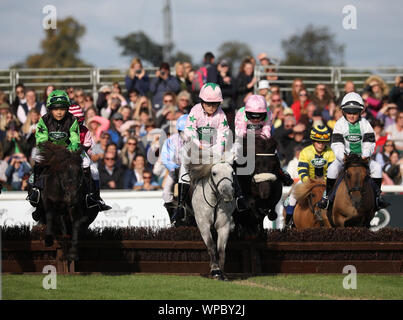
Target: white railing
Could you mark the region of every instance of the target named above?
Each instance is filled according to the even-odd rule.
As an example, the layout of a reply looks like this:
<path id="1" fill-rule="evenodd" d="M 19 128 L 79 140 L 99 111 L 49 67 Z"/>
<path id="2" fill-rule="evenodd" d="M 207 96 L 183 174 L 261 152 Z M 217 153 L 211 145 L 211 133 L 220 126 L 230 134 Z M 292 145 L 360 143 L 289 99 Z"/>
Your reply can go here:
<path id="1" fill-rule="evenodd" d="M 15 96 L 15 87 L 20 81 L 27 87 L 35 89 L 40 96 L 42 94 L 47 85 L 51 84 L 65 89 L 67 86 L 80 87 L 86 92 L 92 94 L 96 100 L 98 89 L 104 85 L 109 85 L 115 82 L 119 83 L 126 92 L 124 80 L 129 69 L 109 68 L 51 68 L 33 69 L 26 68 L 22 69 L 0 69 L 0 90 L 9 95 L 11 101 Z M 312 91 L 317 84 L 321 83 L 329 85 L 338 96 L 347 80 L 353 80 L 358 90 L 362 88 L 366 78 L 372 75 L 378 75 L 383 78 L 389 86 L 393 86 L 395 77 L 399 75 L 403 75 L 403 67 L 360 67 L 312 66 L 289 66 L 273 65 L 270 72 L 261 66 L 256 66 L 255 70 L 255 74 L 259 80 L 263 78 L 267 75 L 272 75 L 276 74 L 283 79 L 270 82 L 273 84 L 281 84 L 285 85 L 284 91 L 290 91 L 293 80 L 298 77 L 303 80 L 309 91 Z M 145 68 L 150 78 L 154 78 L 157 67 Z M 174 73 L 173 68 L 170 72 Z"/>

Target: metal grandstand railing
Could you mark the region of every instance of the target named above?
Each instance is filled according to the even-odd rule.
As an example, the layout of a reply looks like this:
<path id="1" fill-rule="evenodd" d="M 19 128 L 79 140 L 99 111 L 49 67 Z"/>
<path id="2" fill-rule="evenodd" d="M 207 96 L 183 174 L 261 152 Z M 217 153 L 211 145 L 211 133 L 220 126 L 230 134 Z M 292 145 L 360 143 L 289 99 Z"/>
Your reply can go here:
<path id="1" fill-rule="evenodd" d="M 98 90 L 104 85 L 109 85 L 115 82 L 119 83 L 125 92 L 124 80 L 128 70 L 115 68 L 49 68 L 45 69 L 0 69 L 0 90 L 9 95 L 11 101 L 14 97 L 16 84 L 22 82 L 27 87 L 35 89 L 40 96 L 41 96 L 46 86 L 52 84 L 58 87 L 64 88 L 70 86 L 82 88 L 85 92 L 91 93 L 96 100 Z M 313 91 L 314 87 L 320 83 L 326 84 L 331 87 L 337 96 L 342 92 L 344 84 L 348 80 L 353 80 L 358 90 L 362 88 L 366 78 L 372 75 L 380 75 L 390 87 L 394 85 L 394 80 L 397 75 L 403 75 L 403 67 L 340 67 L 328 66 L 324 67 L 310 66 L 290 66 L 272 65 L 270 71 L 260 66 L 256 66 L 255 70 L 255 74 L 259 80 L 263 78 L 267 75 L 272 75 L 277 74 L 281 80 L 271 81 L 271 84 L 280 84 L 284 85 L 281 91 L 290 91 L 293 80 L 298 77 L 303 80 L 309 91 Z M 158 67 L 145 68 L 150 78 L 155 77 L 155 73 Z M 254 88 L 257 89 L 257 83 Z"/>

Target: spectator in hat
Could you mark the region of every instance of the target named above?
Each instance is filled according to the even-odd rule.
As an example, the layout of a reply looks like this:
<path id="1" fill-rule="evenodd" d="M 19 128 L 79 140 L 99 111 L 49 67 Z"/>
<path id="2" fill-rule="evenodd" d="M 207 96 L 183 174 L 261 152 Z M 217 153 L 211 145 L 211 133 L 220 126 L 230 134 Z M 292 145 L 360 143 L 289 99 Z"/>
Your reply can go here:
<path id="1" fill-rule="evenodd" d="M 260 53 L 257 57 L 261 66 L 267 66 L 271 64 L 272 63 L 270 59 L 267 55 L 266 53 Z"/>
<path id="2" fill-rule="evenodd" d="M 269 106 L 270 103 L 270 96 L 269 92 L 270 88 L 269 81 L 267 80 L 260 80 L 258 83 L 258 94 L 264 97 Z"/>
<path id="3" fill-rule="evenodd" d="M 123 146 L 123 142 L 121 134 L 119 129 L 123 123 L 123 116 L 120 112 L 116 112 L 111 118 L 110 128 L 109 126 L 108 132 L 110 135 L 110 140 L 117 145 L 120 150 Z"/>
<path id="4" fill-rule="evenodd" d="M 375 118 L 377 115 L 377 113 L 382 106 L 382 102 L 383 98 L 389 94 L 389 89 L 385 81 L 380 77 L 376 75 L 372 75 L 366 79 L 364 85 L 364 92 L 368 93 L 368 96 L 366 97 L 367 109 Z"/>
<path id="5" fill-rule="evenodd" d="M 149 78 L 145 70 L 142 65 L 140 58 L 134 58 L 131 63 L 129 71 L 125 78 L 125 85 L 128 92 L 136 91 L 141 96 L 145 96 L 148 92 L 150 83 Z"/>
<path id="6" fill-rule="evenodd" d="M 156 111 L 160 110 L 163 106 L 163 95 L 167 92 L 173 92 L 176 94 L 181 90 L 180 84 L 177 79 L 170 74 L 170 67 L 168 63 L 165 62 L 160 65 L 159 71 L 158 69 L 156 73 L 156 78 L 151 82 L 150 87 L 150 91 L 153 96 L 152 100 L 153 108 Z"/>
<path id="7" fill-rule="evenodd" d="M 391 90 L 389 93 L 389 99 L 391 103 L 395 103 L 398 107 L 399 111 L 403 111 L 403 77 L 401 76 L 397 76 L 395 79 L 395 85 Z"/>
<path id="8" fill-rule="evenodd" d="M 87 111 L 86 116 L 86 121 L 87 127 L 91 133 L 93 139 L 95 143 L 98 143 L 100 139 L 101 133 L 108 130 L 110 125 L 110 120 L 107 119 L 100 116 L 94 115 L 94 116 L 87 119 L 87 113 L 91 113 Z"/>
<path id="9" fill-rule="evenodd" d="M 109 96 L 111 93 L 111 89 L 109 86 L 105 85 L 101 87 L 98 93 L 98 99 L 97 97 L 96 107 L 98 111 L 98 113 L 102 110 L 108 107 L 108 100 Z"/>

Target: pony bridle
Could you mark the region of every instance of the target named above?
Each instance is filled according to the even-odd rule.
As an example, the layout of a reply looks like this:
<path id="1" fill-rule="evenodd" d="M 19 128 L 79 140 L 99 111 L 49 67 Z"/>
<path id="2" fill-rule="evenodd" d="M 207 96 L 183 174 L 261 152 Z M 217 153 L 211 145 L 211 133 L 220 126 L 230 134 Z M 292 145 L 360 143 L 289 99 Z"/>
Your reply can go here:
<path id="1" fill-rule="evenodd" d="M 349 177 L 347 174 L 347 170 L 345 170 L 346 182 L 345 182 L 347 189 L 348 193 L 351 199 L 351 193 L 356 191 L 360 192 L 363 197 L 364 193 L 364 189 L 366 179 L 367 181 L 368 173 L 365 177 L 363 181 L 361 186 L 357 187 L 350 188 L 349 184 L 347 183 L 349 179 Z M 349 167 L 354 167 L 352 166 L 358 167 L 362 165 L 352 165 Z"/>
<path id="2" fill-rule="evenodd" d="M 211 173 L 208 180 L 208 183 L 213 192 L 215 197 L 216 197 L 217 201 L 215 205 L 211 205 L 208 201 L 205 196 L 204 185 L 203 186 L 203 193 L 204 199 L 208 205 L 216 210 L 219 203 L 222 199 L 223 197 L 218 189 L 219 186 L 222 181 L 227 180 L 231 182 L 231 185 L 233 185 L 233 180 L 227 177 L 224 177 L 217 182 L 219 183 L 215 183 L 212 173 Z"/>

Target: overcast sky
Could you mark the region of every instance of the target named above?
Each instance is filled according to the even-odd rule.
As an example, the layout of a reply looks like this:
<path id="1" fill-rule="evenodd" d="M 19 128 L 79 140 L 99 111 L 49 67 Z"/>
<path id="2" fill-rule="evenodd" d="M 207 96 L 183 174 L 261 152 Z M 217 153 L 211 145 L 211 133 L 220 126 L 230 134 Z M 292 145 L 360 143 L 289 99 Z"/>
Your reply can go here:
<path id="1" fill-rule="evenodd" d="M 341 1 L 312 0 L 298 1 L 287 0 L 271 1 L 247 0 L 238 1 L 230 0 L 171 0 L 172 6 L 173 36 L 176 49 L 191 54 L 194 62 L 199 62 L 206 51 L 216 52 L 221 42 L 234 40 L 247 43 L 256 55 L 261 52 L 265 52 L 272 56 L 282 58 L 281 40 L 301 30 L 310 23 L 316 26 L 328 26 L 336 36 L 335 41 L 346 45 L 344 61 L 347 66 L 403 66 L 403 43 L 402 35 L 403 25 L 401 0 L 392 1 L 366 0 L 355 1 L 351 0 Z M 163 18 L 162 9 L 166 0 L 73 0 L 63 1 L 47 0 L 43 1 L 1 0 L 0 5 L 0 68 L 8 68 L 11 64 L 22 61 L 29 55 L 40 52 L 39 45 L 45 34 L 41 24 L 45 16 L 42 12 L 43 7 L 50 4 L 56 7 L 58 20 L 71 15 L 86 27 L 86 33 L 80 42 L 80 58 L 99 67 L 127 67 L 130 58 L 121 56 L 121 50 L 113 38 L 142 30 L 156 42 L 163 43 Z M 354 5 L 357 10 L 357 30 L 345 30 L 342 23 L 345 16 L 342 12 L 344 5 Z"/>

